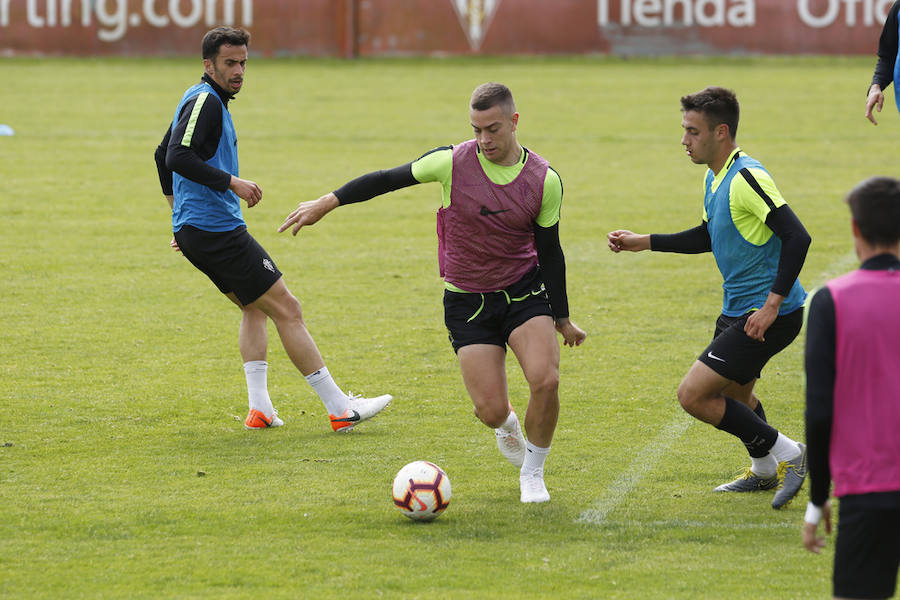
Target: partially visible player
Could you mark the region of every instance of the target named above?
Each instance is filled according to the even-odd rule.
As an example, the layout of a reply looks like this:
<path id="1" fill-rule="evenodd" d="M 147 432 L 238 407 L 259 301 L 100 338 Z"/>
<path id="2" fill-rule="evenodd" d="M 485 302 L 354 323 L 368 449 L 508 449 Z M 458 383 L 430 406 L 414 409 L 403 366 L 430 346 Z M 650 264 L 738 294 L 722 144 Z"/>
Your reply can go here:
<path id="1" fill-rule="evenodd" d="M 471 97 L 469 116 L 476 139 L 435 149 L 416 160 L 393 169 L 369 173 L 316 200 L 302 203 L 287 217 L 279 232 L 291 228 L 295 236 L 302 227 L 314 224 L 333 209 L 418 183 L 439 182 L 443 188 L 443 205 L 437 215 L 440 272 L 445 281 L 444 300 L 445 321 L 476 416 L 494 430 L 497 444 L 505 457 L 520 470 L 521 502 L 547 502 L 550 498 L 543 479 L 544 464 L 557 423 L 560 350 L 556 335 L 558 330 L 567 346 L 581 345 L 586 334 L 569 319 L 564 257 L 558 235 L 562 189 L 561 180 L 545 159 L 518 144 L 516 133 L 519 118 L 510 89 L 499 83 L 487 83 L 476 88 Z M 508 398 L 505 362 L 507 344 L 513 350 L 529 384 L 530 396 L 525 418 L 526 441 Z"/>
<path id="2" fill-rule="evenodd" d="M 878 58 L 870 87 L 867 95 L 865 117 L 875 125 L 877 125 L 873 110 L 881 112 L 884 102 L 884 91 L 893 81 L 894 85 L 895 101 L 900 111 L 900 90 L 896 84 L 900 77 L 900 62 L 898 52 L 898 39 L 900 39 L 900 22 L 898 22 L 898 12 L 900 12 L 900 0 L 895 0 L 889 11 L 881 33 L 877 52 Z"/>
<path id="3" fill-rule="evenodd" d="M 806 376 L 806 418 L 810 487 L 810 498 L 803 526 L 803 543 L 809 551 L 819 553 L 825 540 L 817 536 L 818 523 L 824 518 L 826 532 L 831 533 L 830 483 L 834 481 L 834 495 L 840 498 L 839 528 L 834 555 L 833 592 L 836 598 L 887 598 L 895 595 L 900 556 L 900 313 L 896 310 L 900 303 L 900 180 L 880 177 L 866 180 L 853 189 L 846 198 L 851 212 L 855 251 L 862 264 L 859 269 L 830 281 L 813 295 L 809 303 L 805 358 Z"/>
<path id="4" fill-rule="evenodd" d="M 300 303 L 290 292 L 273 260 L 248 232 L 242 215 L 240 200 L 244 199 L 250 208 L 262 200 L 262 191 L 255 182 L 238 177 L 237 137 L 228 104 L 243 87 L 250 34 L 242 29 L 220 27 L 209 31 L 202 40 L 204 74 L 200 82 L 187 90 L 176 108 L 173 120 L 155 154 L 161 187 L 171 209 L 174 239 L 170 244 L 210 279 L 242 312 L 239 343 L 248 389 L 249 412 L 244 424 L 247 429 L 262 429 L 283 425 L 267 392 L 267 318 L 273 320 L 287 354 L 325 404 L 333 431 L 350 431 L 356 424 L 379 413 L 392 400 L 390 395 L 368 398 L 349 397 L 336 385 L 304 323 Z"/>
<path id="5" fill-rule="evenodd" d="M 806 449 L 768 424 L 762 405 L 753 390 L 762 369 L 769 359 L 790 344 L 801 330 L 805 292 L 797 279 L 811 239 L 761 164 L 742 152 L 736 142 L 740 106 L 734 93 L 721 87 L 711 87 L 681 98 L 683 136 L 681 142 L 693 163 L 707 165 L 703 218 L 700 226 L 675 234 L 640 235 L 624 229 L 608 233 L 608 247 L 614 252 L 647 250 L 684 253 L 712 252 L 724 280 L 723 310 L 716 322 L 713 340 L 701 354 L 678 387 L 678 400 L 687 413 L 740 439 L 750 455 L 752 464 L 736 480 L 716 487 L 716 491 L 746 492 L 773 489 L 782 483 L 772 502 L 773 509 L 782 507 L 798 493 L 806 474 Z"/>

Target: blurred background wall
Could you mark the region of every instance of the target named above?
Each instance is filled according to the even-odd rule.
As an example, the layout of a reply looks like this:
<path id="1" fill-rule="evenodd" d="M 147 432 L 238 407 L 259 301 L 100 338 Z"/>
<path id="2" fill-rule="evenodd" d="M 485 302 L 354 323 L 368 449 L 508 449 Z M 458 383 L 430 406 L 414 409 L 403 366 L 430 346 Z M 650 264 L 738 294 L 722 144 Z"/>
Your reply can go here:
<path id="1" fill-rule="evenodd" d="M 200 35 L 214 25 L 227 24 L 248 28 L 252 34 L 251 53 L 266 56 L 341 56 L 509 54 L 577 54 L 652 55 L 667 54 L 875 54 L 879 32 L 893 0 L 0 0 L 0 54 L 86 55 L 198 55 Z"/>

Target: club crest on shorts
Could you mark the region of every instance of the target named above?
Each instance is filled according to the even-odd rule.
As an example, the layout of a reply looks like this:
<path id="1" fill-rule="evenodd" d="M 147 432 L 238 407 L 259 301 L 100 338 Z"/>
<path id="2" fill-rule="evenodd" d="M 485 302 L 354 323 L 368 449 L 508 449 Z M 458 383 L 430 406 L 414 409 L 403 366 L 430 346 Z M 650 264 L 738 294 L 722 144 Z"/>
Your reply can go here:
<path id="1" fill-rule="evenodd" d="M 272 261 L 267 258 L 263 258 L 262 263 L 265 268 L 271 272 L 275 273 L 275 268 L 273 263 L 272 262 Z"/>
<path id="2" fill-rule="evenodd" d="M 477 51 L 480 47 L 486 32 L 499 5 L 501 0 L 451 0 L 452 4 L 472 50 Z"/>

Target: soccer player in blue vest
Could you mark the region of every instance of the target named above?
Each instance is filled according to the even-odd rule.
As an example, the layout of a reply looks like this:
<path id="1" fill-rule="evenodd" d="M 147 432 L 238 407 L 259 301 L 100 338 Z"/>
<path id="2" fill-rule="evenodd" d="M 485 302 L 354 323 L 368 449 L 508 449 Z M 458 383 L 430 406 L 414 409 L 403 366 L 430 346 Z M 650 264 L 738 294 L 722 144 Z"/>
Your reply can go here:
<path id="1" fill-rule="evenodd" d="M 810 485 L 810 499 L 804 521 L 803 540 L 806 549 L 819 553 L 825 541 L 816 535 L 818 524 L 824 518 L 826 532 L 831 533 L 830 483 L 834 481 L 834 495 L 840 498 L 840 518 L 834 558 L 833 593 L 836 598 L 887 598 L 895 595 L 900 555 L 900 375 L 900 317 L 896 309 L 900 302 L 900 180 L 878 176 L 861 183 L 848 194 L 855 250 L 861 264 L 859 269 L 832 280 L 813 294 L 809 302 L 805 358 L 806 376 L 806 421 Z"/>
<path id="2" fill-rule="evenodd" d="M 892 82 L 895 84 L 894 91 L 896 103 L 900 111 L 900 91 L 895 82 L 900 79 L 900 55 L 898 55 L 898 40 L 900 40 L 900 20 L 897 15 L 900 11 L 900 0 L 896 0 L 890 8 L 881 33 L 877 52 L 878 58 L 870 87 L 867 95 L 865 117 L 875 125 L 878 125 L 872 110 L 882 111 L 885 97 L 883 92 Z"/>
<path id="3" fill-rule="evenodd" d="M 228 104 L 242 88 L 248 53 L 249 33 L 241 29 L 220 27 L 207 32 L 202 41 L 202 53 L 205 72 L 200 82 L 185 92 L 175 111 L 173 120 L 155 154 L 161 187 L 171 207 L 174 238 L 170 244 L 211 280 L 241 311 L 239 343 L 248 389 L 249 412 L 244 424 L 247 429 L 262 429 L 283 425 L 267 392 L 267 318 L 273 320 L 286 352 L 326 406 L 333 431 L 348 432 L 357 424 L 374 416 L 391 401 L 390 394 L 368 399 L 347 395 L 336 385 L 303 321 L 300 303 L 290 292 L 273 260 L 248 232 L 242 215 L 240 200 L 245 200 L 249 209 L 262 200 L 262 191 L 256 182 L 239 177 L 236 134 Z"/>
<path id="4" fill-rule="evenodd" d="M 767 171 L 738 147 L 736 140 L 740 106 L 733 91 L 718 87 L 710 87 L 681 98 L 683 136 L 681 142 L 693 163 L 707 165 L 703 217 L 700 226 L 673 234 L 639 235 L 625 229 L 608 233 L 608 245 L 612 252 L 649 250 L 690 254 L 712 252 L 724 280 L 723 309 L 716 322 L 713 340 L 702 352 L 680 384 L 677 394 L 681 406 L 692 416 L 740 438 L 751 457 L 751 465 L 734 481 L 718 486 L 715 491 L 745 492 L 775 489 L 781 484 L 772 502 L 773 509 L 783 507 L 798 493 L 806 474 L 806 447 L 783 435 L 767 422 L 764 409 L 752 390 L 766 362 L 793 341 L 801 329 L 805 292 L 797 280 L 811 239 L 798 218 L 788 206 Z"/>

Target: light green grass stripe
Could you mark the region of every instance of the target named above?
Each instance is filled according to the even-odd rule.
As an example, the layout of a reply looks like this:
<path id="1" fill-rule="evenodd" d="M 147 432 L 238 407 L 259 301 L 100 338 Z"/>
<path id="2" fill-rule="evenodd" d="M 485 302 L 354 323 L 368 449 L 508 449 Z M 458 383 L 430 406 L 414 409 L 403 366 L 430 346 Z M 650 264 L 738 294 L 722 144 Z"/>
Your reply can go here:
<path id="1" fill-rule="evenodd" d="M 210 92 L 203 92 L 198 96 L 194 106 L 181 143 L 183 146 L 190 147 L 195 127 L 204 103 Z"/>
<path id="2" fill-rule="evenodd" d="M 616 509 L 622 501 L 648 472 L 656 467 L 660 457 L 681 437 L 693 422 L 693 418 L 683 412 L 670 422 L 657 436 L 652 442 L 646 445 L 627 468 L 595 503 L 594 507 L 581 513 L 576 522 L 592 524 L 601 524 L 612 511 Z"/>

